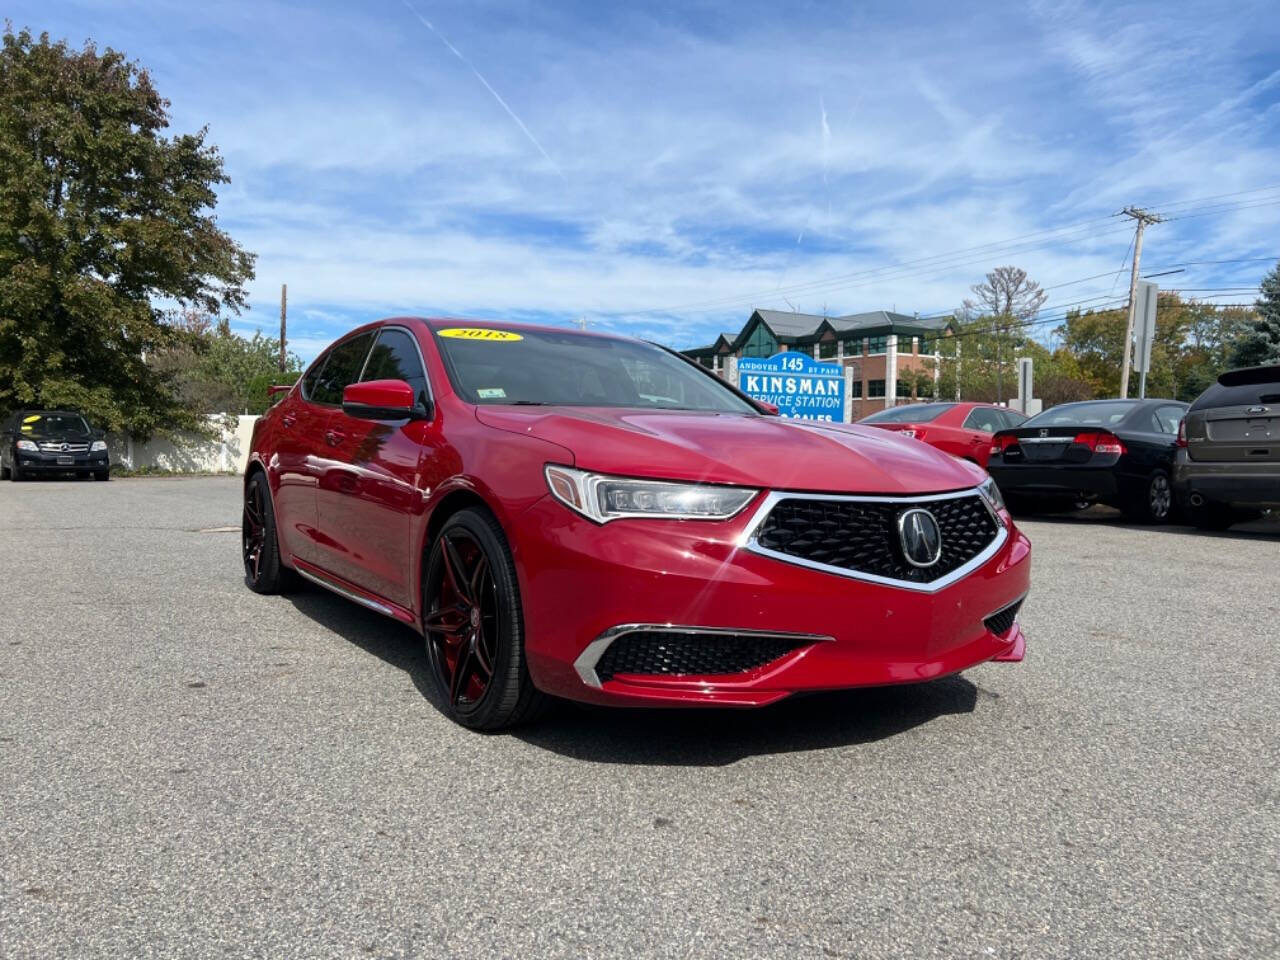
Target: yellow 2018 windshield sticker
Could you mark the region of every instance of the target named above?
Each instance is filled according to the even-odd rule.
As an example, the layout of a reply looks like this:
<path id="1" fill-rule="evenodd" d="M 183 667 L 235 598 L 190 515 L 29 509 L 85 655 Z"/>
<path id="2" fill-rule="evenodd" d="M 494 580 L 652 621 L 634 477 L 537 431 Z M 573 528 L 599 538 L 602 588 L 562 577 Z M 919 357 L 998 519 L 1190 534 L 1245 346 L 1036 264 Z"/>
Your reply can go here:
<path id="1" fill-rule="evenodd" d="M 37 422 L 41 419 L 41 415 L 32 415 L 24 418 L 23 423 L 29 424 Z"/>
<path id="2" fill-rule="evenodd" d="M 439 331 L 440 337 L 493 342 L 506 342 L 519 341 L 523 339 L 522 335 L 510 331 L 482 328 L 448 328 Z"/>

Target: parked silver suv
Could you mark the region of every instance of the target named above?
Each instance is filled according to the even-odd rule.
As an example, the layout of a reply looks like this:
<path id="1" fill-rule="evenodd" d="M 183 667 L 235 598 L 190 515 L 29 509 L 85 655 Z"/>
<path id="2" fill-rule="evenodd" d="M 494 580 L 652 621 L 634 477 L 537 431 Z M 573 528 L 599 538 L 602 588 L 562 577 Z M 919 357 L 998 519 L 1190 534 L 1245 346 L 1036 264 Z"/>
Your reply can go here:
<path id="1" fill-rule="evenodd" d="M 1180 427 L 1174 466 L 1174 490 L 1189 520 L 1200 528 L 1224 529 L 1232 524 L 1256 518 L 1262 508 L 1280 508 L 1280 365 L 1235 370 L 1225 373 L 1191 405 Z"/>

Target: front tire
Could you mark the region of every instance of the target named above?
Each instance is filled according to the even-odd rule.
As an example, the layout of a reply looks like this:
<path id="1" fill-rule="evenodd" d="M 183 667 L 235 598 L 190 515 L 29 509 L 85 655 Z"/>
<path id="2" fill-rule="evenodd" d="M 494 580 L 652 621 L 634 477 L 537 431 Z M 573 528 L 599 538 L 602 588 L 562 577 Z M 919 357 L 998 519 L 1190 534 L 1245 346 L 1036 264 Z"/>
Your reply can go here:
<path id="1" fill-rule="evenodd" d="M 105 482 L 110 480 L 110 474 L 109 470 L 101 470 L 95 471 L 93 475 L 95 480 Z"/>
<path id="2" fill-rule="evenodd" d="M 245 572 L 245 583 L 253 591 L 262 594 L 273 594 L 286 592 L 296 585 L 296 574 L 281 564 L 275 517 L 265 474 L 257 470 L 246 485 L 242 521 L 242 556 Z"/>
<path id="3" fill-rule="evenodd" d="M 534 687 L 527 668 L 521 601 L 515 569 L 502 527 L 488 511 L 469 507 L 448 518 L 431 548 L 423 581 L 423 622 L 428 659 L 446 713 L 457 722 L 475 730 L 495 730 L 524 723 L 540 713 L 548 698 Z"/>
<path id="4" fill-rule="evenodd" d="M 1147 524 L 1164 524 L 1169 522 L 1173 509 L 1173 494 L 1168 472 L 1158 469 L 1151 474 L 1142 488 L 1122 509 L 1125 515 L 1130 521 Z"/>

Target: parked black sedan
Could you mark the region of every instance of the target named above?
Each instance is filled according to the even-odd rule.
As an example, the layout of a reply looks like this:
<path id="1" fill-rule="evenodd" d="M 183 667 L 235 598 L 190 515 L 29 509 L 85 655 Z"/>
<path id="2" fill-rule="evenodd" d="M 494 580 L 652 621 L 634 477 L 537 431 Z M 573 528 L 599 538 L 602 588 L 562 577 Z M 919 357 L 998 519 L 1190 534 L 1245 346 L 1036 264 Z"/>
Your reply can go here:
<path id="1" fill-rule="evenodd" d="M 1099 502 L 1120 508 L 1131 520 L 1150 523 L 1168 522 L 1173 506 L 1171 478 L 1179 425 L 1188 404 L 1170 400 L 1116 400 L 1061 404 L 1027 420 L 1019 427 L 994 434 L 988 469 L 1012 509 L 1026 512 L 1068 510 Z"/>
<path id="2" fill-rule="evenodd" d="M 0 477 L 18 481 L 36 474 L 73 473 L 105 481 L 109 479 L 109 455 L 103 433 L 92 429 L 84 417 L 79 412 L 62 410 L 23 410 L 12 414 L 0 427 Z"/>

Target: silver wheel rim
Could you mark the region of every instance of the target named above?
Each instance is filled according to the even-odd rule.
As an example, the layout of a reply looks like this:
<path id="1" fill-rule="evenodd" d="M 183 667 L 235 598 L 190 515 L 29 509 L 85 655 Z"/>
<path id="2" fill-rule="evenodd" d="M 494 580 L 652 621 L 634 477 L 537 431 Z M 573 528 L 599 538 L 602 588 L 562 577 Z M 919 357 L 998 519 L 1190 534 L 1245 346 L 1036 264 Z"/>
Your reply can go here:
<path id="1" fill-rule="evenodd" d="M 1168 479 L 1162 475 L 1156 475 L 1151 482 L 1149 490 L 1149 501 L 1152 515 L 1157 518 L 1162 518 L 1168 514 L 1171 504 L 1171 492 Z"/>

